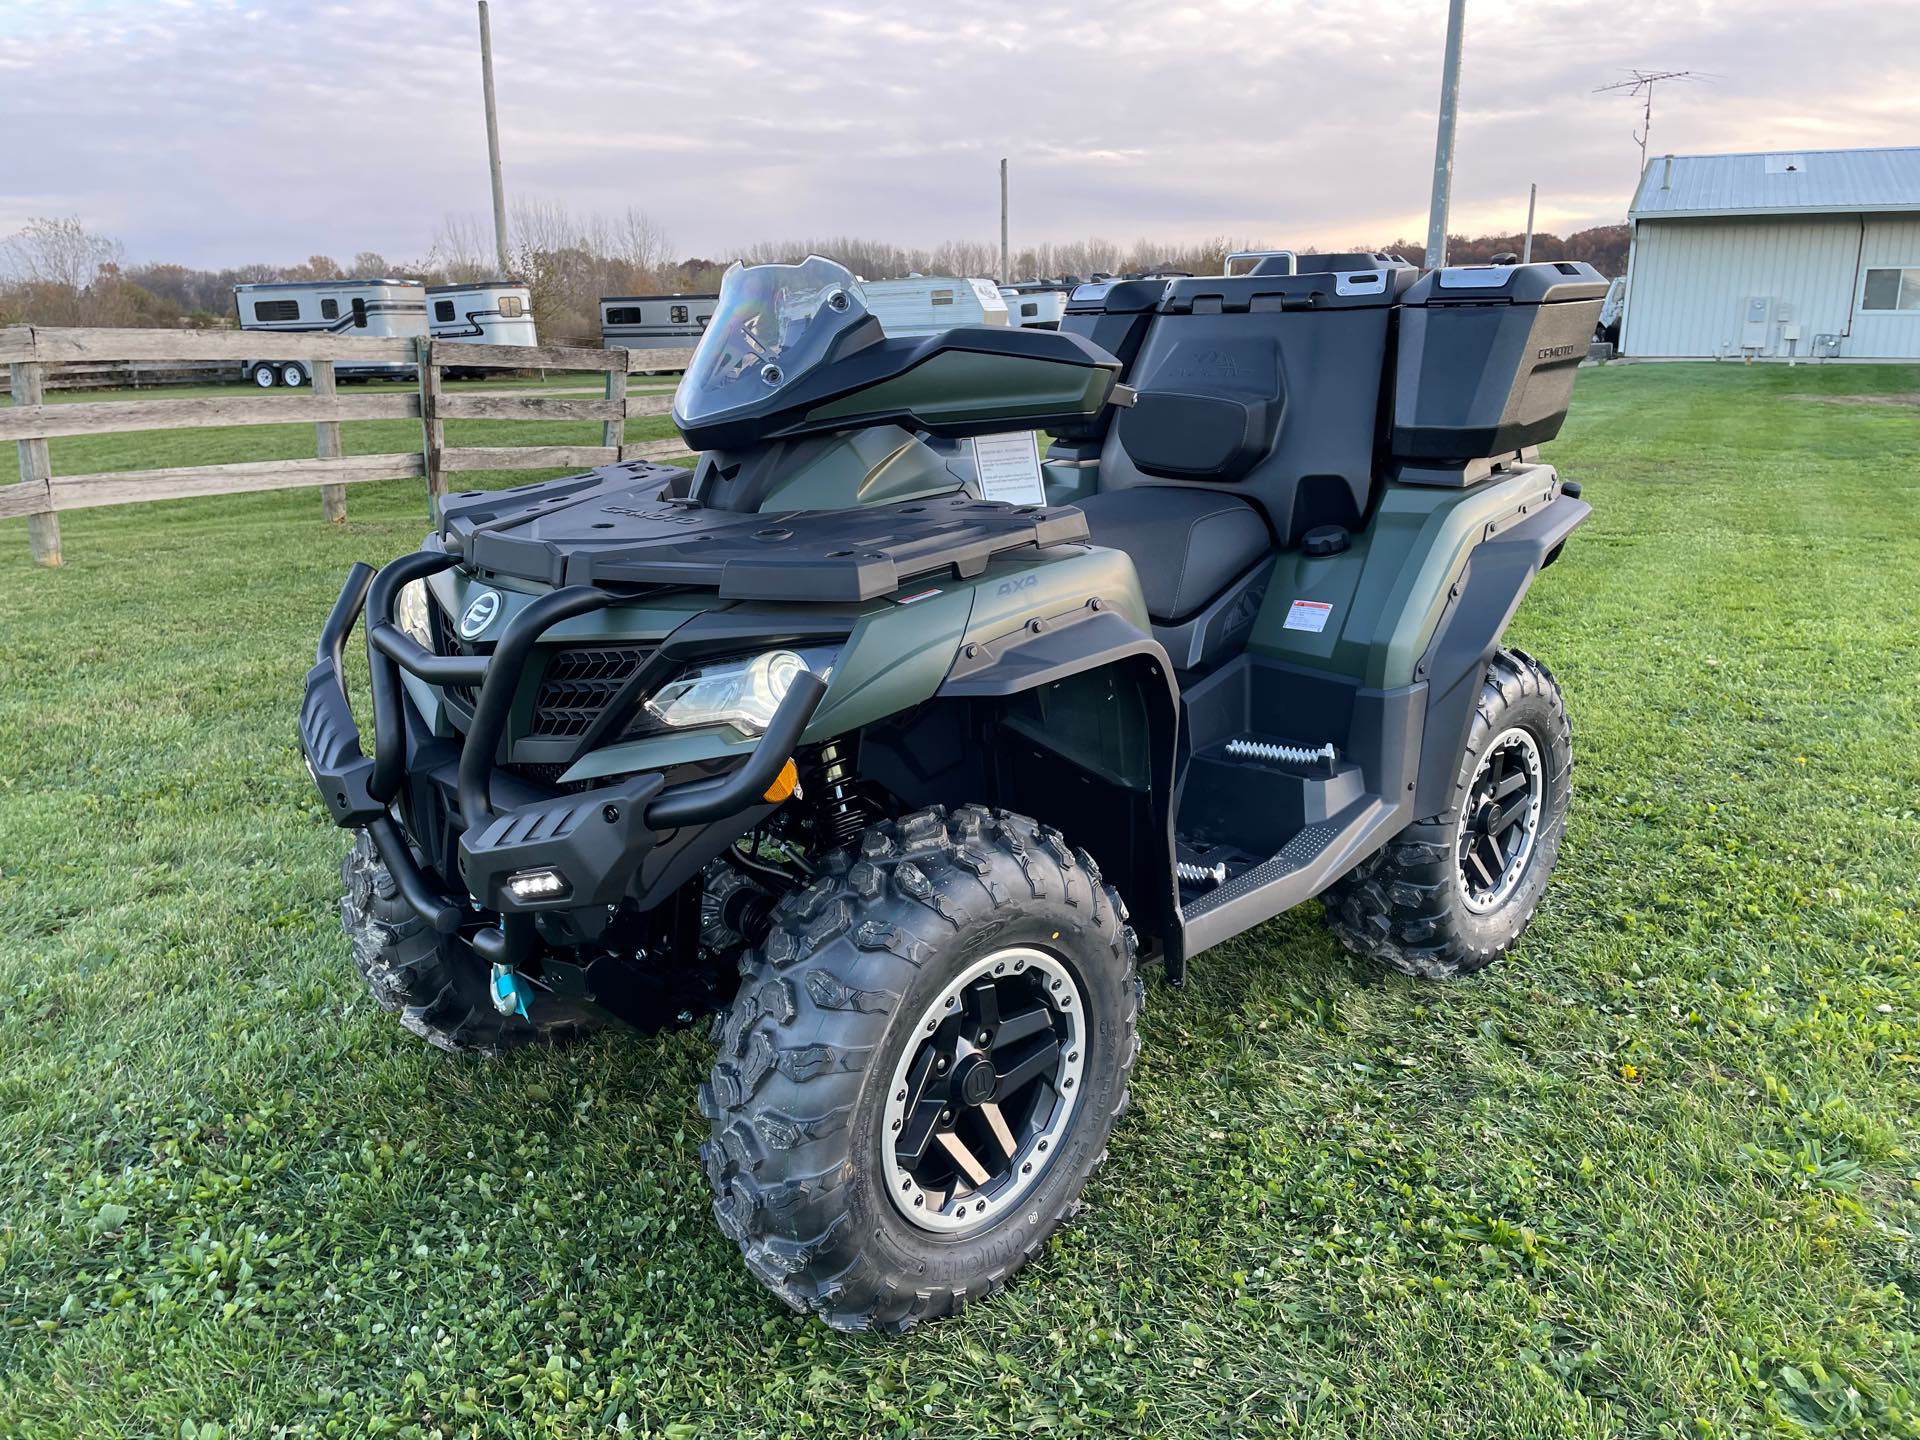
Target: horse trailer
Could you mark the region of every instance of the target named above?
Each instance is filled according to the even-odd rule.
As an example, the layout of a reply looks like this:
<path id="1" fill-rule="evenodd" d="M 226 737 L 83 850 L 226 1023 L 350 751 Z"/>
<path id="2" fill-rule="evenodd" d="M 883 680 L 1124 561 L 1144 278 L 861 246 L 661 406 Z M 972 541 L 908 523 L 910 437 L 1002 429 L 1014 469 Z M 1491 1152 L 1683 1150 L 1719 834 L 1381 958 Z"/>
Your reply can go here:
<path id="1" fill-rule="evenodd" d="M 888 336 L 932 335 L 960 325 L 1009 325 L 1008 307 L 997 286 L 988 280 L 915 275 L 900 279 L 858 282 L 868 309 Z"/>
<path id="2" fill-rule="evenodd" d="M 520 346 L 538 345 L 530 292 L 528 287 L 505 280 L 427 286 L 430 332 L 433 338 L 468 343 Z"/>
<path id="3" fill-rule="evenodd" d="M 718 298 L 717 293 L 602 297 L 600 304 L 602 344 L 605 348 L 654 349 L 690 348 L 696 343 L 712 315 Z"/>
<path id="4" fill-rule="evenodd" d="M 279 333 L 314 332 L 371 338 L 408 338 L 428 335 L 426 290 L 419 282 L 392 278 L 247 283 L 234 286 L 236 312 L 241 330 Z M 242 374 L 263 390 L 279 384 L 294 387 L 305 385 L 311 378 L 306 361 L 242 361 Z M 414 365 L 396 361 L 336 364 L 336 377 L 410 379 L 417 373 Z"/>
<path id="5" fill-rule="evenodd" d="M 999 292 L 1007 308 L 1009 326 L 1023 328 L 1058 329 L 1072 286 L 1036 282 L 999 287 Z"/>

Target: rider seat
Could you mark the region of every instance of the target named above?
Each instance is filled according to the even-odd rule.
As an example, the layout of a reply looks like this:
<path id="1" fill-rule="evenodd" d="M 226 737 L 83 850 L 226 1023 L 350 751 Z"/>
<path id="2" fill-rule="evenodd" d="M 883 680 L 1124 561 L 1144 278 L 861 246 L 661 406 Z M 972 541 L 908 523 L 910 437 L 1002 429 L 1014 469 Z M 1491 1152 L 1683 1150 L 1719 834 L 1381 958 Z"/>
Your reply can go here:
<path id="1" fill-rule="evenodd" d="M 1192 617 L 1270 552 L 1274 539 L 1258 508 L 1230 492 L 1192 487 L 1140 485 L 1100 493 L 1078 502 L 1095 544 L 1124 552 L 1132 559 L 1150 618 L 1161 624 L 1175 624 Z"/>

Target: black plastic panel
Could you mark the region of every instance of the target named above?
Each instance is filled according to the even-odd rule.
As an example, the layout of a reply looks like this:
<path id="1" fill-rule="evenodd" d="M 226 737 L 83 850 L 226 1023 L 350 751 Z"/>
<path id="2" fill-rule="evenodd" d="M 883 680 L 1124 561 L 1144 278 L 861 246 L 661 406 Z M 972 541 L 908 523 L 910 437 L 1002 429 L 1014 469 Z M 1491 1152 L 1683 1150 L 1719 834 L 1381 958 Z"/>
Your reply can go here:
<path id="1" fill-rule="evenodd" d="M 759 514 L 710 509 L 668 497 L 665 487 L 683 471 L 634 462 L 518 489 L 451 496 L 442 505 L 441 542 L 472 568 L 556 585 L 649 584 L 713 589 L 724 599 L 856 603 L 889 595 L 910 579 L 946 571 L 963 578 L 979 573 L 997 553 L 1087 541 L 1087 521 L 1072 507 L 1015 506 L 954 495 L 838 511 Z"/>

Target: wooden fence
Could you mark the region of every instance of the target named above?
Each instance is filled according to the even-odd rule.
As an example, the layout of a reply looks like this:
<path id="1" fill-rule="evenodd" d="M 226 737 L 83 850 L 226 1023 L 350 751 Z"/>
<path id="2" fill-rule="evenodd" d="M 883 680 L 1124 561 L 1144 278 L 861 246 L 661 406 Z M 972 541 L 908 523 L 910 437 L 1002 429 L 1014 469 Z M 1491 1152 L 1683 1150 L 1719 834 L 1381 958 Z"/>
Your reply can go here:
<path id="1" fill-rule="evenodd" d="M 628 393 L 628 375 L 682 371 L 691 351 L 499 346 L 405 338 L 352 338 L 310 333 L 184 332 L 153 329 L 59 329 L 23 326 L 0 329 L 0 365 L 10 366 L 12 404 L 0 410 L 0 442 L 14 441 L 19 450 L 20 482 L 0 485 L 0 518 L 25 515 L 34 559 L 46 566 L 61 564 L 60 511 L 140 501 L 319 486 L 326 520 L 345 520 L 347 483 L 422 478 L 430 496 L 444 495 L 450 472 L 586 467 L 685 452 L 680 440 L 626 443 L 627 419 L 668 413 L 670 396 Z M 52 472 L 47 441 L 59 437 L 168 429 L 312 422 L 316 454 L 309 458 L 63 475 Z M 125 399 L 49 404 L 45 398 L 49 372 L 61 367 L 128 361 L 202 362 L 299 361 L 312 377 L 311 391 L 176 399 Z M 601 422 L 601 444 L 448 447 L 445 422 L 463 419 Z M 485 394 L 446 390 L 443 373 L 447 368 L 581 371 L 605 376 L 601 399 L 541 393 Z M 417 451 L 345 456 L 339 439 L 342 421 L 419 420 L 423 442 Z M 418 373 L 415 392 L 340 393 L 336 366 L 402 363 Z"/>
<path id="2" fill-rule="evenodd" d="M 183 362 L 101 362 L 50 367 L 44 378 L 45 390 L 89 389 L 141 389 L 215 385 L 234 382 L 241 377 L 237 363 L 213 361 Z M 0 364 L 0 395 L 10 394 L 10 375 L 6 366 Z"/>

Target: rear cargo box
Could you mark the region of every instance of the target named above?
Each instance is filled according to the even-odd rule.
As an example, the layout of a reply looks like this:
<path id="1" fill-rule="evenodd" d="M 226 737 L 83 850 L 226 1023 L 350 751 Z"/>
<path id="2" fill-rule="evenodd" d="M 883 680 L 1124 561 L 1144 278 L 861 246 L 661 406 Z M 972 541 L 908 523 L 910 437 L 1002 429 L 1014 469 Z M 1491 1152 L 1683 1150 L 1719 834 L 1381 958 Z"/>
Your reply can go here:
<path id="1" fill-rule="evenodd" d="M 1431 272 L 1407 291 L 1401 306 L 1390 450 L 1398 460 L 1459 463 L 1504 454 L 1544 442 L 1557 434 L 1565 417 L 1578 364 L 1585 358 L 1607 283 L 1592 267 L 1575 261 L 1525 265 L 1457 267 Z"/>

